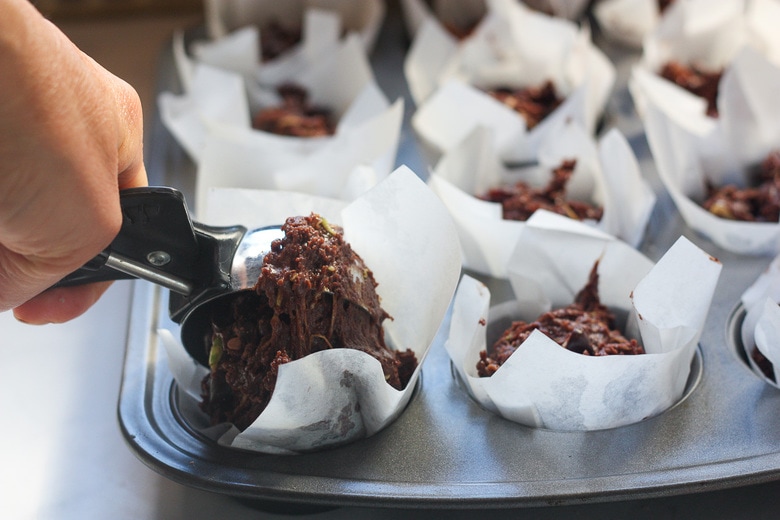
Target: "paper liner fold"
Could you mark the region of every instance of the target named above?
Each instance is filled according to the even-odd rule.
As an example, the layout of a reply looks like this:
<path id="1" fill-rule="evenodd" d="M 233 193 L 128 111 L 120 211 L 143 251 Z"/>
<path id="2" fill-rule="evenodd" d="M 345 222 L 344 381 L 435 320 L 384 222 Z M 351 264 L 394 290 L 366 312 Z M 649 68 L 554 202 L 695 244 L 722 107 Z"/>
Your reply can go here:
<path id="1" fill-rule="evenodd" d="M 780 388 L 780 383 L 771 379 L 760 369 L 750 354 L 755 347 L 771 362 L 774 367 L 780 367 L 780 256 L 776 256 L 767 268 L 740 297 L 745 312 L 740 331 L 740 338 L 749 363 L 755 372 L 768 383 L 776 388 Z M 775 368 L 775 378 L 780 371 Z"/>
<path id="2" fill-rule="evenodd" d="M 490 291 L 480 282 L 464 274 L 455 296 L 450 332 L 446 347 L 456 370 L 472 397 L 484 407 L 507 419 L 529 426 L 560 430 L 595 430 L 627 425 L 661 413 L 679 400 L 684 391 L 698 340 L 701 334 L 721 268 L 721 264 L 682 236 L 655 266 L 631 247 L 580 223 L 541 210 L 533 216 L 519 238 L 510 269 L 510 277 L 516 300 L 490 308 Z M 567 351 L 538 331 L 530 336 L 490 378 L 477 377 L 476 364 L 488 341 L 487 332 L 501 318 L 507 326 L 512 319 L 532 320 L 545 311 L 570 304 L 587 279 L 589 271 L 598 259 L 601 301 L 616 312 L 621 329 L 630 337 L 637 337 L 646 348 L 646 355 L 591 357 Z M 490 331 L 496 337 L 504 328 Z"/>
<path id="3" fill-rule="evenodd" d="M 304 138 L 277 135 L 251 129 L 250 114 L 264 106 L 275 106 L 278 100 L 274 87 L 265 87 L 239 74 L 199 63 L 194 65 L 191 84 L 183 95 L 162 93 L 159 99 L 161 118 L 166 126 L 197 164 L 195 212 L 204 206 L 207 191 L 214 187 L 236 187 L 303 191 L 316 195 L 351 200 L 387 176 L 395 166 L 404 108 L 402 98 L 391 104 L 376 83 L 369 63 L 357 39 L 348 37 L 304 71 L 298 71 L 290 78 L 308 90 L 312 103 L 330 109 L 338 120 L 335 136 Z"/>
<path id="4" fill-rule="evenodd" d="M 715 216 L 700 206 L 706 197 L 706 187 L 708 183 L 716 187 L 732 183 L 745 188 L 750 182 L 749 172 L 772 151 L 780 149 L 780 103 L 776 95 L 780 82 L 780 69 L 750 47 L 742 47 L 721 79 L 718 101 L 720 116 L 714 119 L 703 114 L 704 101 L 640 69 L 633 70 L 631 82 L 632 94 L 642 108 L 643 122 L 649 144 L 660 178 L 689 227 L 726 249 L 745 254 L 776 254 L 780 245 L 780 224 L 772 222 L 749 222 L 729 220 Z"/>
<path id="5" fill-rule="evenodd" d="M 662 16 L 658 6 L 658 0 L 602 0 L 593 6 L 593 15 L 601 31 L 610 40 L 634 48 L 641 48 L 643 41 L 657 26 Z"/>
<path id="6" fill-rule="evenodd" d="M 427 19 L 432 18 L 444 25 L 450 25 L 462 29 L 479 20 L 485 15 L 487 8 L 485 0 L 435 0 L 429 3 L 422 0 L 401 0 L 400 5 L 407 31 L 412 36 L 416 36 L 418 29 Z M 588 0 L 521 0 L 528 6 L 538 11 L 554 16 L 571 20 L 575 20 L 580 18 L 588 5 Z"/>
<path id="7" fill-rule="evenodd" d="M 406 167 L 402 167 L 350 204 L 296 193 L 238 189 L 214 190 L 207 214 L 211 225 L 242 224 L 250 228 L 282 223 L 287 216 L 318 211 L 331 222 L 344 227 L 345 238 L 374 273 L 382 305 L 394 319 L 385 323 L 386 340 L 393 348 L 414 350 L 421 365 L 446 313 L 460 273 L 460 257 L 457 235 L 447 211 L 419 178 Z M 419 366 L 405 389 L 399 392 L 386 383 L 379 363 L 370 355 L 351 349 L 331 349 L 288 363 L 281 368 L 274 393 L 268 407 L 248 429 L 239 433 L 233 429 L 224 434 L 221 444 L 269 453 L 298 453 L 341 444 L 371 435 L 389 424 L 401 413 L 412 394 L 420 371 Z M 194 366 L 170 332 L 160 334 L 169 353 L 169 365 L 180 387 L 190 395 L 199 395 L 199 389 L 190 387 L 198 383 L 206 368 Z"/>
<path id="8" fill-rule="evenodd" d="M 770 63 L 780 66 L 780 40 L 777 36 L 777 31 L 769 28 L 780 14 L 780 6 L 773 0 L 711 2 L 707 0 L 681 0 L 673 3 L 666 11 L 660 24 L 643 40 L 642 55 L 636 67 L 650 74 L 657 74 L 663 65 L 671 61 L 676 61 L 687 66 L 693 65 L 714 72 L 731 67 L 734 60 L 746 49 L 756 52 Z M 645 90 L 634 88 L 632 80 L 629 84 L 641 116 L 644 103 Z M 642 0 L 618 0 L 625 3 L 633 2 L 638 4 Z M 669 87 L 682 92 L 681 88 L 669 82 Z M 701 111 L 697 118 L 707 117 Z"/>
<path id="9" fill-rule="evenodd" d="M 412 119 L 412 127 L 434 156 L 456 145 L 478 125 L 490 127 L 495 132 L 501 157 L 506 161 L 523 161 L 531 159 L 549 131 L 562 121 L 574 120 L 592 133 L 605 106 L 615 80 L 614 66 L 591 42 L 589 30 L 562 19 L 549 17 L 532 11 L 520 3 L 509 0 L 488 1 L 488 12 L 473 34 L 460 43 L 433 19 L 429 17 L 421 26 L 404 62 L 405 75 L 414 100 L 418 108 Z M 529 130 L 522 116 L 486 93 L 483 89 L 499 87 L 537 87 L 550 80 L 564 102 L 536 126 Z"/>
<path id="10" fill-rule="evenodd" d="M 495 149 L 494 133 L 490 129 L 478 127 L 458 146 L 447 152 L 432 171 L 427 183 L 449 209 L 458 228 L 465 268 L 498 278 L 507 278 L 506 265 L 525 222 L 504 220 L 500 204 L 482 200 L 476 197 L 496 187 L 509 185 L 521 180 L 535 187 L 545 186 L 551 178 L 551 172 L 565 160 L 577 159 L 575 171 L 567 186 L 567 198 L 593 203 L 603 207 L 605 213 L 599 222 L 588 222 L 594 227 L 617 237 L 634 246 L 640 243 L 656 200 L 653 190 L 643 178 L 630 145 L 617 129 L 610 130 L 597 142 L 574 122 L 560 126 L 557 132 L 551 133 L 541 146 L 537 157 L 538 165 L 514 170 L 504 167 Z"/>
<path id="11" fill-rule="evenodd" d="M 332 13 L 338 22 L 338 31 L 334 34 L 339 35 L 342 27 L 345 31 L 358 33 L 367 51 L 372 50 L 386 14 L 385 0 L 363 0 L 356 2 L 349 0 L 287 0 L 283 2 L 268 0 L 205 0 L 204 4 L 205 24 L 209 38 L 220 39 L 241 28 L 248 26 L 262 27 L 271 22 L 276 22 L 288 27 L 305 26 L 304 14 L 312 10 L 319 10 Z M 306 34 L 305 28 L 302 34 L 305 40 Z"/>

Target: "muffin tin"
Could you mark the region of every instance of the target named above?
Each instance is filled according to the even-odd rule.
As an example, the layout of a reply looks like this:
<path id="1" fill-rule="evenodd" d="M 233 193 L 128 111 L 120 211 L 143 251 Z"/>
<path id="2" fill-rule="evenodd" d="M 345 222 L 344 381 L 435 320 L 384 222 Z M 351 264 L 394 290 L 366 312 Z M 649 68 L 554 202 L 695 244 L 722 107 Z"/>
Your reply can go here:
<path id="1" fill-rule="evenodd" d="M 629 426 L 592 432 L 564 432 L 528 428 L 505 420 L 479 407 L 454 377 L 444 345 L 450 322 L 445 320 L 424 363 L 421 379 L 408 407 L 395 422 L 376 435 L 342 447 L 304 455 L 288 456 L 267 455 L 220 447 L 197 432 L 197 403 L 178 391 L 156 333 L 159 326 L 173 326 L 167 318 L 167 292 L 144 282 L 135 282 L 119 408 L 120 425 L 129 445 L 146 464 L 173 480 L 205 490 L 253 500 L 307 505 L 456 508 L 518 507 L 651 497 L 712 490 L 774 480 L 780 476 L 780 392 L 751 371 L 739 341 L 740 296 L 772 259 L 740 255 L 721 250 L 688 229 L 658 182 L 642 131 L 625 86 L 631 61 L 637 56 L 626 50 L 605 48 L 618 66 L 618 82 L 604 126 L 617 126 L 626 135 L 659 196 L 641 251 L 655 261 L 683 234 L 724 264 L 685 396 L 676 406 L 653 418 Z M 407 121 L 412 108 L 400 70 L 407 43 L 399 16 L 388 16 L 372 59 L 379 83 L 390 98 L 403 94 L 407 100 L 407 113 L 398 160 L 424 176 L 427 170 Z M 165 183 L 192 194 L 194 167 L 157 120 L 147 148 L 148 169 L 153 183 Z M 164 53 L 160 69 L 160 90 L 175 88 L 171 55 Z M 503 281 L 481 277 L 497 300 L 511 294 Z"/>

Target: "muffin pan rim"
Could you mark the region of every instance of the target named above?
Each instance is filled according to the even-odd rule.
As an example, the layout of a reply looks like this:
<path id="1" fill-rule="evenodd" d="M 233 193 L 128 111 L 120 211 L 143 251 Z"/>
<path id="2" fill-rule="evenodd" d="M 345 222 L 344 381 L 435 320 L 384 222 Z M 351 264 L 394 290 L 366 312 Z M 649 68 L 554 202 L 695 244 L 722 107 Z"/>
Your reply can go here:
<path id="1" fill-rule="evenodd" d="M 508 422 L 480 408 L 454 383 L 443 344 L 450 321 L 446 319 L 423 365 L 423 379 L 408 407 L 394 423 L 371 438 L 318 453 L 292 456 L 272 456 L 220 447 L 189 435 L 179 424 L 171 410 L 171 377 L 155 331 L 167 318 L 164 292 L 142 282 L 135 282 L 118 411 L 119 422 L 129 446 L 147 465 L 173 480 L 204 490 L 252 499 L 341 506 L 354 505 L 386 507 L 518 507 L 654 497 L 713 490 L 780 479 L 780 422 L 766 414 L 780 406 L 780 392 L 747 372 L 728 342 L 728 319 L 740 294 L 770 260 L 752 258 L 735 267 L 741 256 L 723 252 L 686 228 L 668 197 L 660 197 L 649 229 L 657 234 L 640 249 L 653 260 L 681 233 L 715 256 L 722 253 L 724 270 L 700 345 L 702 360 L 701 379 L 690 396 L 666 412 L 637 424 L 593 432 L 538 431 Z M 152 180 L 192 190 L 193 167 L 156 118 L 146 164 Z M 374 71 L 389 97 L 398 78 L 387 79 L 387 62 L 399 63 L 399 48 L 378 48 L 372 58 L 385 63 Z M 424 173 L 418 148 L 406 119 L 399 154 L 417 173 Z M 160 90 L 171 90 L 171 57 L 163 53 L 160 69 Z M 626 134 L 629 141 L 642 147 L 641 136 Z M 618 109 L 612 118 L 622 117 Z"/>

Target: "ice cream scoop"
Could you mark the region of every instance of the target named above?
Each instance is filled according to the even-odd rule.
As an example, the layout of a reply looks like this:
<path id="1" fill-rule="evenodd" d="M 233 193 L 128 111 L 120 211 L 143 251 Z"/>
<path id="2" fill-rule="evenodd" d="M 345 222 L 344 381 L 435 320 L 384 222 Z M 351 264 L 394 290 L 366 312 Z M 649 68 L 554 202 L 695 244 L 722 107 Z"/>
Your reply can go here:
<path id="1" fill-rule="evenodd" d="M 57 286 L 79 285 L 99 281 L 135 278 L 146 280 L 171 290 L 169 305 L 170 318 L 181 325 L 181 337 L 186 350 L 200 363 L 208 365 L 202 345 L 203 334 L 209 329 L 209 309 L 237 291 L 253 288 L 258 277 L 265 254 L 269 251 L 272 241 L 283 236 L 279 225 L 250 230 L 242 226 L 212 227 L 193 221 L 182 193 L 171 187 L 144 187 L 122 190 L 119 197 L 124 219 L 120 231 L 111 244 L 91 261 L 59 282 Z"/>

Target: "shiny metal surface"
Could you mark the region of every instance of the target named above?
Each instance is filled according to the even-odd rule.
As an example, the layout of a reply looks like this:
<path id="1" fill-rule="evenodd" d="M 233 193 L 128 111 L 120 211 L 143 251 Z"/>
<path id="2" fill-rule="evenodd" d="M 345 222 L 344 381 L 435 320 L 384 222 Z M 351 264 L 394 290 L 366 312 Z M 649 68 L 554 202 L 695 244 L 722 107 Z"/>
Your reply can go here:
<path id="1" fill-rule="evenodd" d="M 278 226 L 251 230 L 244 235 L 236 250 L 231 266 L 230 277 L 232 290 L 239 290 L 253 287 L 261 271 L 263 258 L 270 251 L 273 240 L 281 238 L 285 235 Z"/>
<path id="2" fill-rule="evenodd" d="M 192 283 L 174 276 L 151 269 L 147 265 L 142 263 L 115 253 L 110 253 L 107 258 L 105 265 L 111 268 L 136 278 L 144 279 L 186 296 L 191 294 L 193 290 Z M 161 253 L 168 254 L 163 252 L 157 252 Z"/>
<path id="3" fill-rule="evenodd" d="M 303 505 L 448 508 L 470 509 L 570 505 L 678 495 L 774 481 L 780 478 L 780 392 L 764 383 L 745 363 L 731 333 L 740 294 L 768 264 L 771 258 L 744 256 L 722 251 L 686 228 L 668 197 L 663 194 L 624 85 L 632 57 L 617 50 L 619 86 L 605 124 L 621 128 L 638 154 L 643 171 L 661 194 L 641 250 L 652 259 L 658 259 L 681 233 L 722 261 L 724 267 L 700 345 L 701 376 L 684 402 L 656 417 L 627 427 L 584 433 L 530 429 L 498 418 L 473 403 L 451 374 L 448 357 L 442 345 L 449 324 L 445 322 L 425 362 L 420 387 L 404 413 L 394 424 L 371 438 L 333 450 L 291 457 L 262 455 L 222 448 L 198 436 L 190 426 L 196 404 L 177 393 L 154 331 L 167 320 L 164 291 L 136 283 L 119 408 L 120 423 L 128 443 L 145 463 L 169 478 L 197 488 L 248 499 Z M 388 24 L 374 57 L 378 79 L 389 97 L 406 94 L 400 67 L 405 41 L 399 26 Z M 183 190 L 192 185 L 192 167 L 160 127 L 149 171 Z M 398 158 L 423 176 L 427 171 L 407 123 Z"/>
<path id="4" fill-rule="evenodd" d="M 204 366 L 208 366 L 208 343 L 204 343 L 205 339 L 211 337 L 211 321 L 212 312 L 215 306 L 220 306 L 235 297 L 235 293 L 244 290 L 252 290 L 260 272 L 265 254 L 270 251 L 272 241 L 285 235 L 278 226 L 250 230 L 244 233 L 235 249 L 235 253 L 230 264 L 230 287 L 213 291 L 194 305 L 188 307 L 181 320 L 180 337 L 184 346 L 191 355 Z"/>

